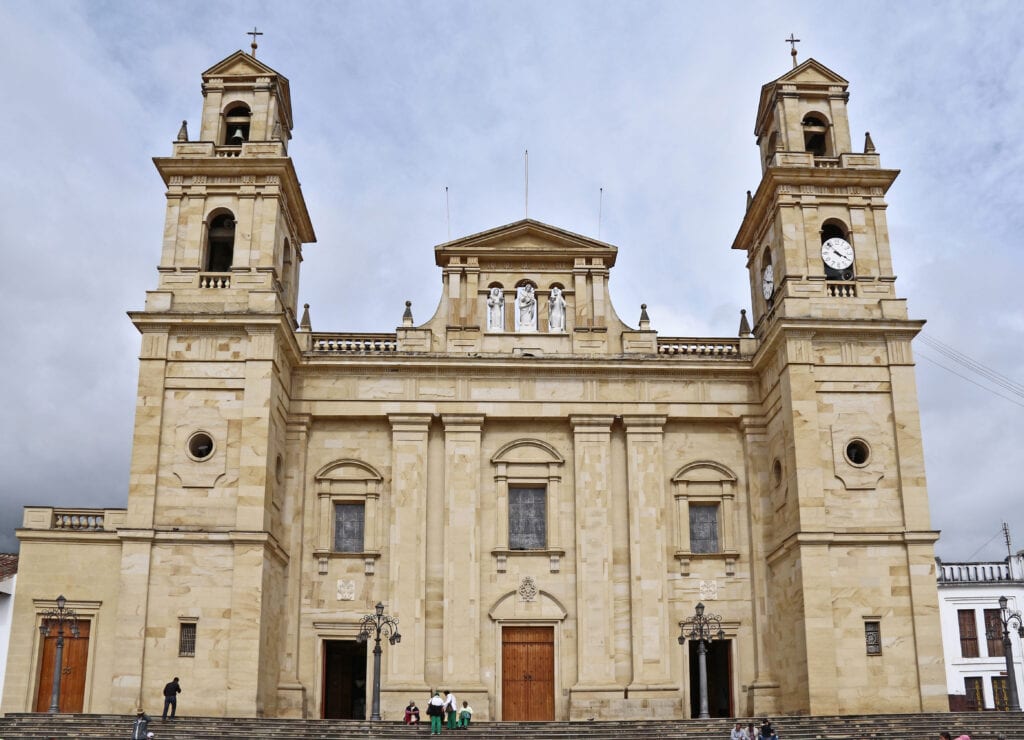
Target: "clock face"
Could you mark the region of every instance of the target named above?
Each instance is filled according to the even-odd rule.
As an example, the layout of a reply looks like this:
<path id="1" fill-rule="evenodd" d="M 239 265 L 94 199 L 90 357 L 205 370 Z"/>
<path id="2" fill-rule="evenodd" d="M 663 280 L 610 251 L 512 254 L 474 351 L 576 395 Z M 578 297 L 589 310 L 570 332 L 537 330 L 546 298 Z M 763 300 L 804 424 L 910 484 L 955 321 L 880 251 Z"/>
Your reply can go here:
<path id="1" fill-rule="evenodd" d="M 771 264 L 764 266 L 762 277 L 762 292 L 765 300 L 770 300 L 774 292 L 774 281 L 773 268 Z"/>
<path id="2" fill-rule="evenodd" d="M 844 270 L 848 268 L 853 264 L 854 258 L 853 246 L 845 240 L 839 237 L 833 237 L 824 242 L 821 249 L 822 258 L 825 264 L 829 267 L 836 270 Z"/>

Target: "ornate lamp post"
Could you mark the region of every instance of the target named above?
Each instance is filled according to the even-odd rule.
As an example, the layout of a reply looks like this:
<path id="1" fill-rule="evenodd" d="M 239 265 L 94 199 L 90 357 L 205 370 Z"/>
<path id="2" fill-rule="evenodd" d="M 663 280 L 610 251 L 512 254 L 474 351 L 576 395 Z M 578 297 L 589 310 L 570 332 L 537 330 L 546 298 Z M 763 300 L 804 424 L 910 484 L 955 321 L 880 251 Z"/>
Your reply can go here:
<path id="1" fill-rule="evenodd" d="M 56 600 L 57 607 L 46 610 L 42 613 L 42 621 L 39 628 L 41 635 L 44 639 L 49 636 L 51 625 L 56 625 L 56 645 L 53 678 L 50 703 L 48 713 L 58 713 L 61 684 L 62 668 L 62 658 L 65 634 L 64 630 L 65 624 L 69 624 L 71 636 L 76 639 L 79 635 L 76 612 L 72 609 L 66 607 L 66 598 L 61 594 Z"/>
<path id="2" fill-rule="evenodd" d="M 1010 711 L 1021 711 L 1019 700 L 1012 650 L 1012 645 L 1009 628 L 1015 625 L 1019 637 L 1024 641 L 1024 622 L 1019 611 L 1009 612 L 1007 607 L 1008 603 L 1007 597 L 1001 596 L 998 601 L 1000 608 L 1000 620 L 1002 627 L 1002 640 L 1006 665 Z M 986 636 L 991 639 L 997 636 L 990 633 Z"/>
<path id="3" fill-rule="evenodd" d="M 398 619 L 383 614 L 384 605 L 378 601 L 375 607 L 375 613 L 364 616 L 361 620 L 357 641 L 365 644 L 373 633 L 375 641 L 375 646 L 373 650 L 374 662 L 373 695 L 370 721 L 380 721 L 380 666 L 382 650 L 381 645 L 381 636 L 387 637 L 391 646 L 400 643 L 401 636 L 397 629 Z"/>
<path id="4" fill-rule="evenodd" d="M 700 711 L 699 718 L 709 718 L 709 713 L 707 687 L 707 672 L 706 659 L 707 647 L 713 638 L 723 639 L 725 635 L 724 631 L 721 627 L 721 616 L 711 614 L 705 615 L 705 607 L 703 603 L 698 603 L 695 608 L 695 614 L 684 621 L 681 626 L 681 634 L 678 639 L 679 644 L 685 645 L 688 640 L 694 640 L 698 642 L 698 655 Z"/>

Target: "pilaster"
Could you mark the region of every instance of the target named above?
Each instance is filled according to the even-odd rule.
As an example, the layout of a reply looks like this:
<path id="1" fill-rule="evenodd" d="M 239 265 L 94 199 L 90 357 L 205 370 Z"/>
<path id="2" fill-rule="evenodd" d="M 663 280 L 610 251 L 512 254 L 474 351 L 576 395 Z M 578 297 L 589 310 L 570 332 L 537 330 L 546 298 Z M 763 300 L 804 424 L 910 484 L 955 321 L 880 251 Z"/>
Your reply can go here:
<path id="1" fill-rule="evenodd" d="M 668 550 L 666 536 L 669 526 L 667 515 L 672 509 L 666 502 L 664 454 L 664 416 L 623 416 L 626 433 L 629 520 L 630 564 L 630 606 L 632 633 L 632 661 L 633 673 L 631 689 L 667 688 L 671 678 L 670 653 L 665 650 L 665 636 L 671 633 L 666 590 L 666 575 L 670 570 L 666 557 Z"/>
<path id="2" fill-rule="evenodd" d="M 400 415 L 389 415 L 392 437 L 392 452 L 391 517 L 388 540 L 391 544 L 388 575 L 389 613 L 400 619 L 401 649 L 386 651 L 389 684 L 421 688 L 421 693 L 428 689 L 424 671 L 426 656 L 426 548 L 426 494 L 428 483 L 428 446 L 431 415 Z"/>
<path id="3" fill-rule="evenodd" d="M 481 645 L 479 625 L 483 615 L 480 599 L 480 568 L 481 552 L 477 522 L 480 500 L 481 472 L 481 446 L 483 415 L 443 415 L 442 419 L 445 437 L 445 507 L 443 527 L 444 554 L 443 601 L 444 605 L 443 628 L 443 663 L 442 676 L 448 686 L 466 688 L 479 685 Z"/>

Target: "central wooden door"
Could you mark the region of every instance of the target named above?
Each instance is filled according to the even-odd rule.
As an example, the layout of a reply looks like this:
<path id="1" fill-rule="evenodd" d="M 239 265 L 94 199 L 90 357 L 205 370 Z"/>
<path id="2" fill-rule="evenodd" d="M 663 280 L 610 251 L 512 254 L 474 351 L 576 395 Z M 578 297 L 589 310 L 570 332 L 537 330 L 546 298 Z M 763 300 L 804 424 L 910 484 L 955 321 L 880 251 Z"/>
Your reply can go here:
<path id="1" fill-rule="evenodd" d="M 353 640 L 329 640 L 324 642 L 323 665 L 323 699 L 321 716 L 326 719 L 366 719 L 366 675 L 367 645 Z"/>
<path id="2" fill-rule="evenodd" d="M 90 621 L 80 619 L 77 624 L 79 633 L 77 638 L 72 637 L 69 625 L 65 624 L 62 658 L 60 695 L 58 707 L 60 713 L 79 713 L 83 711 L 90 628 Z M 40 665 L 39 682 L 35 707 L 35 712 L 47 712 L 51 701 L 55 664 L 57 633 L 57 624 L 48 619 L 49 635 L 44 639 Z"/>
<path id="3" fill-rule="evenodd" d="M 502 632 L 502 721 L 551 721 L 555 720 L 554 695 L 554 627 L 503 627 Z"/>

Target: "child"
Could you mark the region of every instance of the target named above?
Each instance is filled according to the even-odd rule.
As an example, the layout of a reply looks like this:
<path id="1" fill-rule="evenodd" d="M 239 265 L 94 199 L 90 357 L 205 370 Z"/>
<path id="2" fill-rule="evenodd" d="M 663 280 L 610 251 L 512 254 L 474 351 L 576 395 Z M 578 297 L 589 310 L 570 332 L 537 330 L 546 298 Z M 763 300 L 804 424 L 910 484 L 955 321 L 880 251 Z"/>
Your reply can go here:
<path id="1" fill-rule="evenodd" d="M 459 727 L 466 730 L 470 724 L 473 709 L 468 705 L 468 701 L 462 701 L 462 708 L 459 714 Z"/>

